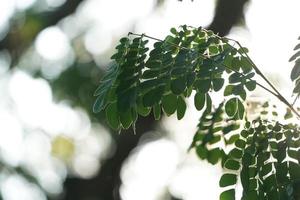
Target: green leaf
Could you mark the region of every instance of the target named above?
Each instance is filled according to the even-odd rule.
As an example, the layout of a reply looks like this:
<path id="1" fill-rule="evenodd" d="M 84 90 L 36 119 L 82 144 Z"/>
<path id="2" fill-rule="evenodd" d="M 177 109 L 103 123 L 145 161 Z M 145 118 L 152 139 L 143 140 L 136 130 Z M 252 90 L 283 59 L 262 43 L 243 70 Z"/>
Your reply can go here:
<path id="1" fill-rule="evenodd" d="M 143 97 L 143 103 L 145 107 L 150 107 L 157 103 L 161 102 L 160 101 L 165 88 L 165 86 L 159 86 L 147 92 Z"/>
<path id="2" fill-rule="evenodd" d="M 242 162 L 244 166 L 248 166 L 252 164 L 253 164 L 253 156 L 251 154 L 251 150 L 254 150 L 250 148 L 252 147 L 249 148 L 248 146 L 248 149 L 246 149 L 244 154 L 242 158 Z"/>
<path id="3" fill-rule="evenodd" d="M 233 85 L 227 85 L 225 88 L 224 92 L 224 96 L 228 96 L 231 95 L 234 87 Z"/>
<path id="4" fill-rule="evenodd" d="M 209 144 L 214 144 L 220 141 L 221 140 L 221 136 L 219 135 L 217 135 L 213 137 L 209 142 Z M 221 130 L 221 126 L 220 129 L 218 130 Z M 215 131 L 215 130 L 214 129 L 214 131 Z"/>
<path id="5" fill-rule="evenodd" d="M 242 97 L 242 99 L 246 100 L 245 99 L 246 97 L 246 93 L 242 84 L 237 84 L 239 85 L 234 85 L 232 92 L 234 95 L 238 95 Z"/>
<path id="6" fill-rule="evenodd" d="M 196 147 L 196 151 L 197 155 L 201 158 L 199 159 L 206 159 L 208 155 L 208 151 L 207 148 L 203 147 L 205 146 L 199 145 Z"/>
<path id="7" fill-rule="evenodd" d="M 239 125 L 235 124 L 231 124 L 227 126 L 224 126 L 222 131 L 225 136 L 227 134 L 234 130 L 238 129 L 239 127 Z"/>
<path id="8" fill-rule="evenodd" d="M 213 54 L 217 54 L 219 51 L 217 46 L 210 46 L 208 50 L 209 50 L 209 53 L 215 55 Z"/>
<path id="9" fill-rule="evenodd" d="M 182 76 L 178 78 L 171 81 L 171 90 L 174 94 L 178 95 L 182 93 L 183 93 L 186 87 L 186 76 Z"/>
<path id="10" fill-rule="evenodd" d="M 208 113 L 212 111 L 212 101 L 210 96 L 207 92 L 206 97 L 206 107 L 205 112 L 209 112 Z"/>
<path id="11" fill-rule="evenodd" d="M 240 166 L 239 162 L 235 160 L 230 159 L 226 161 L 224 166 L 228 169 L 233 170 L 239 170 Z"/>
<path id="12" fill-rule="evenodd" d="M 243 166 L 241 171 L 240 172 L 240 178 L 242 186 L 244 191 L 248 191 L 249 189 L 249 178 L 250 180 L 248 166 Z"/>
<path id="13" fill-rule="evenodd" d="M 234 57 L 232 60 L 231 68 L 234 70 L 239 71 L 241 67 L 241 62 L 239 58 L 240 57 Z"/>
<path id="14" fill-rule="evenodd" d="M 280 200 L 282 199 L 278 196 L 280 195 L 276 188 L 272 189 L 271 191 L 267 192 L 267 198 L 269 199 L 276 200 Z M 294 198 L 288 198 L 290 200 Z"/>
<path id="15" fill-rule="evenodd" d="M 108 122 L 109 126 L 116 130 L 119 129 L 120 125 L 119 117 L 118 113 L 117 104 L 115 103 L 113 103 L 109 105 L 106 109 L 106 118 Z"/>
<path id="16" fill-rule="evenodd" d="M 240 135 L 245 138 L 247 138 L 249 134 L 249 132 L 248 131 L 244 129 L 244 130 L 241 131 Z M 248 129 L 250 126 L 249 122 L 246 123 L 249 123 L 245 125 L 246 128 L 248 124 Z"/>
<path id="17" fill-rule="evenodd" d="M 103 78 L 100 83 L 100 85 L 96 90 L 94 93 L 94 96 L 98 96 L 93 106 L 93 112 L 97 113 L 101 111 L 106 107 L 107 103 L 107 98 L 112 90 L 114 84 L 116 80 L 117 76 L 119 72 L 119 66 L 114 62 L 109 68 L 107 72 L 103 77 Z"/>
<path id="18" fill-rule="evenodd" d="M 132 118 L 132 116 L 131 109 L 128 110 L 124 112 L 120 112 L 120 119 L 122 126 L 124 129 L 128 129 L 131 125 L 133 121 Z"/>
<path id="19" fill-rule="evenodd" d="M 285 176 L 289 173 L 288 168 L 287 162 L 282 162 L 284 163 L 278 163 L 276 167 L 276 174 L 278 182 L 282 184 L 283 183 L 287 183 L 289 181 L 289 177 Z"/>
<path id="20" fill-rule="evenodd" d="M 182 97 L 179 96 L 177 100 L 177 119 L 180 120 L 184 117 L 186 109 L 186 104 Z"/>
<path id="21" fill-rule="evenodd" d="M 173 94 L 171 94 L 164 96 L 162 99 L 162 105 L 163 109 L 167 115 L 171 115 L 176 111 L 177 107 L 177 96 Z"/>
<path id="22" fill-rule="evenodd" d="M 190 73 L 187 75 L 187 87 L 188 87 L 192 86 L 194 82 L 196 77 L 194 72 Z"/>
<path id="23" fill-rule="evenodd" d="M 240 150 L 236 148 L 232 149 L 229 153 L 229 157 L 230 156 L 236 159 L 241 159 L 243 154 L 244 153 Z"/>
<path id="24" fill-rule="evenodd" d="M 119 94 L 118 95 L 118 99 L 117 103 L 118 109 L 121 113 L 128 110 L 136 104 L 137 98 L 136 100 L 137 92 L 137 88 L 135 87 L 131 87 L 133 88 L 130 88 L 124 92 L 122 92 Z M 123 98 L 120 98 L 121 97 Z"/>
<path id="25" fill-rule="evenodd" d="M 291 162 L 289 164 L 289 169 L 290 175 L 292 180 L 299 180 L 300 178 L 300 168 L 299 164 L 298 164 Z"/>
<path id="26" fill-rule="evenodd" d="M 103 110 L 107 104 L 105 99 L 106 97 L 106 93 L 104 92 L 100 94 L 99 95 L 96 99 L 96 100 L 93 106 L 93 112 L 96 113 L 97 113 Z"/>
<path id="27" fill-rule="evenodd" d="M 300 48 L 300 44 L 297 44 L 294 48 L 293 50 L 298 50 Z"/>
<path id="28" fill-rule="evenodd" d="M 247 57 L 242 57 L 241 59 L 242 65 L 243 66 L 241 66 L 244 73 L 246 74 L 250 72 L 251 72 L 252 68 L 252 64 L 250 62 Z"/>
<path id="29" fill-rule="evenodd" d="M 297 59 L 293 68 L 291 72 L 291 80 L 293 81 L 297 79 L 300 75 L 300 59 Z"/>
<path id="30" fill-rule="evenodd" d="M 198 92 L 197 92 L 194 97 L 194 102 L 196 109 L 200 111 L 201 110 L 203 109 L 205 102 L 205 94 Z"/>
<path id="31" fill-rule="evenodd" d="M 214 165 L 218 162 L 221 156 L 221 153 L 219 148 L 215 148 L 213 149 L 208 151 L 208 155 L 207 158 L 208 162 Z"/>
<path id="32" fill-rule="evenodd" d="M 224 79 L 222 78 L 216 78 L 218 79 L 213 79 L 212 83 L 214 91 L 216 91 L 216 92 L 220 90 L 223 86 L 224 84 Z"/>
<path id="33" fill-rule="evenodd" d="M 236 135 L 233 135 L 228 139 L 227 144 L 233 144 L 238 138 L 239 140 L 239 135 L 238 134 L 234 134 Z"/>
<path id="34" fill-rule="evenodd" d="M 172 34 L 177 35 L 178 34 L 175 28 L 171 28 L 170 31 Z"/>
<path id="35" fill-rule="evenodd" d="M 177 68 L 173 68 L 171 72 L 171 75 L 176 77 L 181 75 L 185 74 L 187 69 L 182 67 L 175 67 Z"/>
<path id="36" fill-rule="evenodd" d="M 252 80 L 247 82 L 246 81 L 245 85 L 248 90 L 251 91 L 255 90 L 256 86 L 256 81 L 254 80 Z"/>
<path id="37" fill-rule="evenodd" d="M 245 200 L 261 200 L 261 198 L 259 198 L 259 197 L 256 190 L 252 190 L 254 191 L 249 191 L 245 194 L 244 195 L 242 199 Z"/>
<path id="38" fill-rule="evenodd" d="M 263 165 L 260 172 L 261 176 L 264 176 L 268 174 L 272 171 L 272 165 L 274 164 L 270 163 L 266 163 L 268 164 Z"/>
<path id="39" fill-rule="evenodd" d="M 235 116 L 235 113 L 236 115 L 238 109 L 238 105 L 237 98 L 232 98 L 226 102 L 225 107 L 225 111 L 228 116 L 231 117 Z"/>
<path id="40" fill-rule="evenodd" d="M 290 109 L 288 107 L 284 116 L 285 121 L 286 120 L 289 119 L 293 117 L 293 115 Z"/>
<path id="41" fill-rule="evenodd" d="M 300 91 L 300 80 L 298 79 L 297 78 L 295 88 L 293 89 L 293 93 L 298 93 L 299 95 Z"/>
<path id="42" fill-rule="evenodd" d="M 142 78 L 147 79 L 155 78 L 159 75 L 159 71 L 157 70 L 145 70 L 142 75 Z"/>
<path id="43" fill-rule="evenodd" d="M 289 62 L 293 61 L 294 60 L 300 56 L 300 51 L 296 52 L 289 60 Z"/>
<path id="44" fill-rule="evenodd" d="M 237 181 L 237 175 L 233 174 L 232 174 L 226 173 L 228 174 L 223 174 L 219 182 L 219 186 L 221 187 L 225 187 L 233 185 L 235 185 Z"/>
<path id="45" fill-rule="evenodd" d="M 264 108 L 265 108 L 269 107 L 269 103 L 267 102 L 266 102 L 261 106 Z"/>
<path id="46" fill-rule="evenodd" d="M 195 86 L 198 90 L 199 92 L 203 93 L 207 93 L 209 90 L 211 86 L 211 80 L 209 79 L 205 79 L 203 80 L 199 80 L 195 81 L 194 86 L 195 84 Z"/>
<path id="47" fill-rule="evenodd" d="M 274 174 L 273 174 L 269 176 L 264 180 L 264 190 L 267 192 L 273 191 L 277 186 L 276 178 Z"/>
<path id="48" fill-rule="evenodd" d="M 140 113 L 140 115 L 145 117 L 148 116 L 151 111 L 151 108 L 147 107 L 143 107 L 145 106 L 141 103 L 143 102 L 139 102 L 138 104 L 137 102 L 137 111 L 139 115 Z"/>
<path id="49" fill-rule="evenodd" d="M 235 200 L 235 190 L 234 189 L 230 189 L 230 190 L 225 191 L 220 194 L 220 200 Z"/>
<path id="50" fill-rule="evenodd" d="M 242 75 L 238 73 L 234 73 L 230 75 L 229 79 L 229 83 L 238 83 L 242 81 L 243 79 Z"/>
<path id="51" fill-rule="evenodd" d="M 245 47 L 241 47 L 243 48 L 239 48 L 238 51 L 238 52 L 242 54 L 247 53 L 250 51 Z"/>
<path id="52" fill-rule="evenodd" d="M 167 81 L 167 79 L 163 77 L 158 78 L 160 79 L 151 79 L 141 82 L 140 87 L 141 91 L 144 93 L 150 90 L 156 88 L 154 87 L 165 85 Z"/>
<path id="53" fill-rule="evenodd" d="M 161 108 L 159 104 L 155 104 L 153 107 L 153 112 L 155 120 L 159 120 L 161 116 Z"/>

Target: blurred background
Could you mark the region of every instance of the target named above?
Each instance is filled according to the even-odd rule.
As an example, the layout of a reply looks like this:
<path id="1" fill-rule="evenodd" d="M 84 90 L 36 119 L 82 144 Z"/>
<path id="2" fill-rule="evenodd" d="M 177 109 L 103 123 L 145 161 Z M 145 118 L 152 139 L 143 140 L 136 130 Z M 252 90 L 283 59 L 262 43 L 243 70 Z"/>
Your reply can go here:
<path id="1" fill-rule="evenodd" d="M 220 166 L 211 167 L 206 161 L 200 161 L 194 152 L 187 151 L 196 129 L 197 122 L 200 115 L 190 106 L 184 119 L 179 122 L 172 116 L 156 122 L 150 117 L 138 120 L 136 136 L 130 129 L 119 134 L 109 129 L 104 119 L 103 113 L 92 114 L 93 94 L 110 61 L 110 58 L 119 39 L 130 31 L 147 34 L 159 38 L 164 38 L 171 28 L 184 24 L 209 28 L 223 36 L 226 35 L 239 41 L 250 49 L 250 55 L 272 81 L 288 99 L 291 99 L 292 84 L 289 80 L 291 65 L 287 63 L 300 32 L 299 23 L 300 0 L 234 0 L 228 1 L 222 0 L 80 0 L 0 0 L 0 199 L 9 200 L 134 200 L 171 200 L 218 199 L 218 179 L 222 171 Z M 259 91 L 253 95 L 260 96 Z"/>

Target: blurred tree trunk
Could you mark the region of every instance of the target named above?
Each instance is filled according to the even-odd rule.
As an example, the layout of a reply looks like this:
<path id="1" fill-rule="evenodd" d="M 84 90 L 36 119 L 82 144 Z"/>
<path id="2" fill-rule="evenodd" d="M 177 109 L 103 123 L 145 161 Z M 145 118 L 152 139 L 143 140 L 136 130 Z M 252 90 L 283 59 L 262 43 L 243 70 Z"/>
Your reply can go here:
<path id="1" fill-rule="evenodd" d="M 215 14 L 213 20 L 209 26 L 208 27 L 208 28 L 221 36 L 223 36 L 227 35 L 230 31 L 232 27 L 236 25 L 243 20 L 244 20 L 244 10 L 246 3 L 250 1 L 248 0 L 233 0 L 227 1 L 229 0 L 217 0 L 217 5 L 215 10 Z"/>

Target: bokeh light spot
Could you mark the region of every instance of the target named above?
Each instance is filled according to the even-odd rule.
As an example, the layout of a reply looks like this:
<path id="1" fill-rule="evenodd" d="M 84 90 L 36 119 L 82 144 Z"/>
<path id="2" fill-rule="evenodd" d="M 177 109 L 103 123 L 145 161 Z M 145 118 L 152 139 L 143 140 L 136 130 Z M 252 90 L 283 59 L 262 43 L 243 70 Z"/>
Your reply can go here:
<path id="1" fill-rule="evenodd" d="M 66 35 L 62 32 L 60 28 L 56 27 L 51 27 L 44 29 L 38 36 L 36 40 L 35 46 L 39 54 L 44 58 L 50 60 L 59 60 L 65 58 L 69 53 L 71 47 L 70 46 L 69 41 Z"/>

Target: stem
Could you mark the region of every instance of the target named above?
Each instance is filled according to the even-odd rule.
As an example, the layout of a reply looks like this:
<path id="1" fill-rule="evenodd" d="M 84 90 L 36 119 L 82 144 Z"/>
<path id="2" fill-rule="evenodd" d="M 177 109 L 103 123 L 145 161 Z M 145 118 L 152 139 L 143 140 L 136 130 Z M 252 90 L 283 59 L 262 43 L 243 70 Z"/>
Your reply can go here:
<path id="1" fill-rule="evenodd" d="M 261 84 L 257 82 L 255 83 L 259 86 L 265 90 L 270 93 L 278 99 L 283 103 L 295 114 L 296 114 L 299 119 L 300 119 L 300 115 L 294 108 L 281 94 L 275 87 L 264 75 L 259 69 L 249 56 L 244 50 L 241 44 L 237 41 L 233 39 L 227 38 L 224 37 L 224 39 L 235 42 L 241 49 L 245 55 L 248 61 L 252 66 L 256 73 L 263 78 L 263 79 L 274 91 L 274 92 L 267 88 Z M 162 42 L 164 42 L 165 41 L 145 34 L 140 34 L 129 32 L 128 35 L 132 35 L 141 37 L 145 37 L 151 39 Z M 182 49 L 191 50 L 191 49 L 174 44 L 175 43 L 167 42 L 170 44 Z M 240 74 L 241 75 L 245 76 L 245 75 L 237 71 L 232 69 L 227 66 L 223 65 L 225 67 L 228 69 Z M 200 55 L 204 58 L 210 59 L 209 57 L 202 55 Z M 220 39 L 222 39 L 222 37 L 221 37 L 217 35 L 214 35 Z M 247 79 L 251 80 L 253 79 L 249 78 Z"/>
<path id="2" fill-rule="evenodd" d="M 294 107 L 294 105 L 299 97 L 300 95 L 299 93 L 294 100 L 292 104 Z"/>
<path id="3" fill-rule="evenodd" d="M 146 35 L 147 34 L 140 34 L 129 32 L 128 35 L 132 35 L 141 37 L 145 37 L 151 39 L 162 42 L 164 42 L 164 40 L 161 40 L 161 39 Z M 176 47 L 183 49 L 190 50 L 189 48 L 180 46 L 170 42 L 167 42 L 170 44 Z"/>

